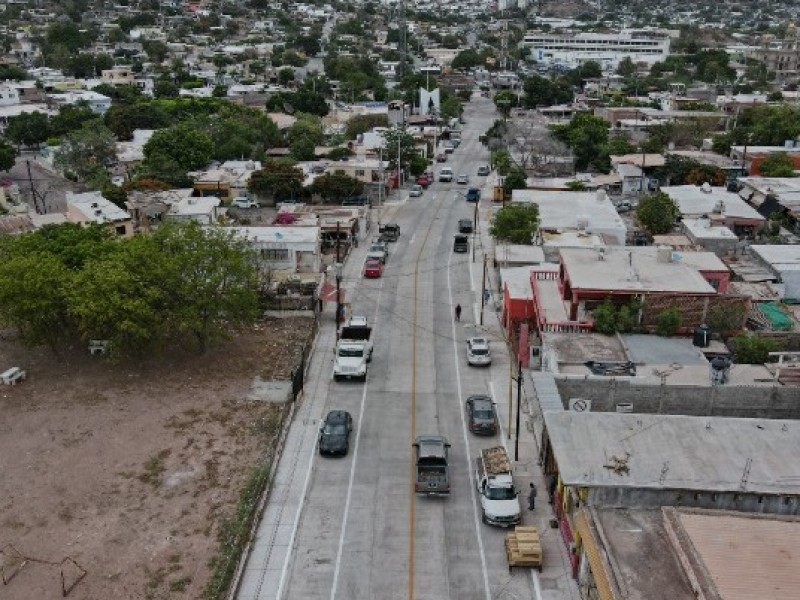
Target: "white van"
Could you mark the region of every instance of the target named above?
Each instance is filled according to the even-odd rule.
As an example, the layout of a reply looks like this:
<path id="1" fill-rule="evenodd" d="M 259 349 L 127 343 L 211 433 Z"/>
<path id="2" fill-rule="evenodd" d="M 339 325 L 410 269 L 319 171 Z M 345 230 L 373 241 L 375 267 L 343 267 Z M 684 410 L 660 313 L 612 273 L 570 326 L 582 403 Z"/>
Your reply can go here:
<path id="1" fill-rule="evenodd" d="M 449 167 L 442 167 L 439 172 L 438 181 L 441 182 L 452 182 L 454 177 L 453 169 Z"/>

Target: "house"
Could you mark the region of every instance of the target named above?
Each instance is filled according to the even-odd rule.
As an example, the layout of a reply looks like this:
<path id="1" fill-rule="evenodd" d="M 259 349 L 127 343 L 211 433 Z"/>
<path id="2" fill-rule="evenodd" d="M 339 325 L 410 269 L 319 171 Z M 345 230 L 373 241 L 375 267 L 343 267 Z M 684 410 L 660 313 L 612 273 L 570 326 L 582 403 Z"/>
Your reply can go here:
<path id="1" fill-rule="evenodd" d="M 705 215 L 713 225 L 722 225 L 730 229 L 736 236 L 752 236 L 764 226 L 766 219 L 753 208 L 738 195 L 723 188 L 713 187 L 705 182 L 702 186 L 688 185 L 661 187 L 661 191 L 669 196 L 676 204 L 683 218 L 700 218 Z"/>
<path id="2" fill-rule="evenodd" d="M 568 231 L 582 232 L 601 236 L 607 244 L 623 246 L 625 243 L 627 227 L 603 189 L 593 192 L 551 191 L 527 190 L 512 190 L 512 202 L 529 202 L 537 205 L 539 212 L 539 229 L 537 233 L 537 242 L 541 244 L 544 234 L 548 232 L 558 233 Z"/>
<path id="3" fill-rule="evenodd" d="M 164 216 L 165 220 L 181 222 L 195 221 L 203 225 L 209 225 L 216 224 L 220 213 L 219 209 L 221 202 L 219 198 L 213 196 L 209 197 L 201 197 L 190 196 L 181 198 L 176 202 L 172 203 L 168 211 Z"/>
<path id="4" fill-rule="evenodd" d="M 196 192 L 203 196 L 215 196 L 222 199 L 229 199 L 246 195 L 248 190 L 247 186 L 252 173 L 262 168 L 261 161 L 243 161 L 229 160 L 220 165 L 216 163 L 207 169 L 200 171 L 190 172 L 189 176 L 194 180 L 193 186 Z"/>
<path id="5" fill-rule="evenodd" d="M 95 114 L 102 115 L 111 107 L 112 102 L 111 98 L 97 92 L 85 90 L 77 90 L 54 94 L 47 94 L 47 102 L 52 105 L 58 108 L 69 105 L 74 105 L 81 103 L 87 105 Z"/>
<path id="6" fill-rule="evenodd" d="M 770 218 L 774 213 L 787 216 L 791 222 L 797 223 L 800 218 L 800 178 L 747 177 L 741 177 L 738 181 L 741 186 L 738 196 L 756 209 L 759 214 L 766 218 Z"/>
<path id="7" fill-rule="evenodd" d="M 128 212 L 122 209 L 103 197 L 99 191 L 80 193 L 66 192 L 67 220 L 74 223 L 91 224 L 106 224 L 118 237 L 133 237 L 133 225 L 131 217 Z"/>
<path id="8" fill-rule="evenodd" d="M 257 252 L 258 260 L 261 269 L 271 272 L 276 271 L 286 271 L 292 273 L 319 273 L 321 269 L 320 234 L 320 228 L 313 226 L 261 226 L 257 227 L 231 227 L 237 237 L 246 240 L 250 246 Z"/>
<path id="9" fill-rule="evenodd" d="M 681 221 L 681 227 L 690 243 L 720 256 L 734 255 L 739 244 L 739 239 L 727 226 L 712 223 L 711 219 L 706 217 L 695 218 L 686 218 Z"/>
<path id="10" fill-rule="evenodd" d="M 749 249 L 750 255 L 775 275 L 776 279 L 783 285 L 783 296 L 784 300 L 800 301 L 800 245 L 751 245 Z"/>

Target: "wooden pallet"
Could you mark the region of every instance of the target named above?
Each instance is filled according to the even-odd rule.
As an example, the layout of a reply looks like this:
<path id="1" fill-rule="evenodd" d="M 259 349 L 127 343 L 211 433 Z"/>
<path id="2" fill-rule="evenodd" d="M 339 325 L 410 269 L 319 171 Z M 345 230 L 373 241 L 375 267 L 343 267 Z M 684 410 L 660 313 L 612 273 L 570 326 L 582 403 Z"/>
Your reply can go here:
<path id="1" fill-rule="evenodd" d="M 536 567 L 541 573 L 543 562 L 543 557 L 539 534 L 535 527 L 525 526 L 517 526 L 514 531 L 506 534 L 505 545 L 509 568 L 510 572 L 513 566 L 531 567 Z"/>

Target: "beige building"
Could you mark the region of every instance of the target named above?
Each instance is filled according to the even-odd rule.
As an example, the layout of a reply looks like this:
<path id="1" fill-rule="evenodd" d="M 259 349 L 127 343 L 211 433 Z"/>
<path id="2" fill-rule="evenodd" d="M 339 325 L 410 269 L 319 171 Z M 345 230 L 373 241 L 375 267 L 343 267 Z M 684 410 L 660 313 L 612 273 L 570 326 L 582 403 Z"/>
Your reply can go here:
<path id="1" fill-rule="evenodd" d="M 99 191 L 83 193 L 74 193 L 67 190 L 66 194 L 67 210 L 67 220 L 74 223 L 88 224 L 106 224 L 118 237 L 132 237 L 134 228 L 130 214 L 103 197 Z"/>
<path id="2" fill-rule="evenodd" d="M 794 25 L 790 25 L 783 40 L 776 39 L 774 35 L 765 35 L 761 40 L 760 47 L 753 51 L 750 57 L 763 62 L 769 71 L 775 71 L 778 80 L 784 80 L 797 77 L 800 72 L 800 34 Z"/>

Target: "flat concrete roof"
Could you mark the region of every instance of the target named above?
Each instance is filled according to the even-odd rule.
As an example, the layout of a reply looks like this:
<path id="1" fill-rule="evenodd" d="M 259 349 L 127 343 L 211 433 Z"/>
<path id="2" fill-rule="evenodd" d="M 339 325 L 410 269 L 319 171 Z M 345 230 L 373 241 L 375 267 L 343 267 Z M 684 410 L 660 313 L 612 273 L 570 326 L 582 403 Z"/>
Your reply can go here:
<path id="1" fill-rule="evenodd" d="M 541 332 L 543 346 L 554 351 L 558 362 L 565 363 L 582 364 L 587 360 L 606 361 L 628 361 L 627 355 L 619 337 L 594 333 L 569 333 Z M 586 369 L 586 373 L 590 372 Z"/>
<path id="2" fill-rule="evenodd" d="M 710 220 L 705 219 L 686 218 L 682 220 L 683 227 L 697 239 L 704 240 L 710 240 L 729 239 L 737 242 L 738 238 L 727 226 L 712 226 Z"/>
<path id="3" fill-rule="evenodd" d="M 556 279 L 537 279 L 532 283 L 535 287 L 541 308 L 542 308 L 546 322 L 551 324 L 568 322 L 569 319 L 564 302 L 561 299 L 559 291 L 558 282 Z"/>
<path id="4" fill-rule="evenodd" d="M 193 197 L 183 198 L 171 204 L 168 214 L 172 216 L 180 215 L 181 216 L 190 216 L 202 214 L 211 214 L 214 208 L 220 206 L 221 201 L 218 197 L 209 196 L 207 197 Z"/>
<path id="5" fill-rule="evenodd" d="M 728 267 L 715 253 L 707 251 L 676 251 L 672 253 L 672 258 L 700 271 L 720 271 L 725 272 L 730 271 Z"/>
<path id="6" fill-rule="evenodd" d="M 613 581 L 626 600 L 651 600 L 657 598 L 679 600 L 694 598 L 692 588 L 667 534 L 662 509 L 593 508 L 588 511 L 591 524 L 599 533 L 600 547 L 605 550 L 606 563 L 614 574 Z"/>
<path id="7" fill-rule="evenodd" d="M 530 267 L 525 266 L 521 267 L 500 268 L 500 280 L 503 286 L 508 288 L 511 299 L 525 299 L 529 300 L 533 298 L 533 294 L 530 279 Z"/>
<path id="8" fill-rule="evenodd" d="M 572 288 L 578 290 L 595 290 L 612 292 L 655 292 L 712 295 L 716 293 L 714 289 L 702 276 L 697 269 L 681 261 L 661 262 L 657 259 L 657 249 L 653 247 L 616 247 L 610 246 L 602 253 L 597 250 L 565 248 L 560 251 L 563 264 L 568 274 Z"/>
<path id="9" fill-rule="evenodd" d="M 315 244 L 320 236 L 320 228 L 313 226 L 255 226 L 251 227 L 231 227 L 237 236 L 243 237 L 256 243 L 289 244 Z"/>
<path id="10" fill-rule="evenodd" d="M 544 246 L 559 248 L 565 247 L 586 248 L 597 248 L 607 246 L 603 235 L 589 233 L 585 231 L 573 231 L 560 232 L 542 231 L 541 235 Z"/>
<path id="11" fill-rule="evenodd" d="M 683 510 L 668 511 L 671 522 L 678 527 L 683 552 L 689 556 L 689 564 L 697 564 L 700 568 L 693 571 L 702 583 L 715 591 L 722 600 L 780 600 L 797 596 L 800 589 L 800 556 L 797 551 L 797 541 L 800 537 L 800 519 L 743 513 Z M 653 576 L 652 570 L 647 577 Z"/>
<path id="12" fill-rule="evenodd" d="M 544 262 L 544 253 L 541 246 L 527 245 L 503 244 L 496 244 L 494 253 L 495 259 L 498 264 L 539 264 Z"/>
<path id="13" fill-rule="evenodd" d="M 800 245 L 750 245 L 750 251 L 756 255 L 762 260 L 777 270 L 794 270 L 800 267 Z"/>
<path id="14" fill-rule="evenodd" d="M 797 464 L 797 452 L 800 447 L 800 422 L 791 420 L 749 419 L 725 417 L 693 417 L 689 416 L 561 411 L 544 411 L 544 419 L 562 480 L 571 486 L 665 489 L 698 489 L 722 492 L 744 492 L 774 494 L 800 494 L 800 479 Z M 607 467 L 614 457 L 626 460 L 628 473 L 619 474 Z"/>
<path id="15" fill-rule="evenodd" d="M 589 231 L 607 228 L 626 230 L 626 226 L 610 199 L 602 191 L 590 192 L 527 190 L 514 190 L 512 194 L 512 202 L 528 202 L 537 204 L 539 208 L 540 228 L 545 229 L 580 229 L 578 220 L 586 220 Z"/>
<path id="16" fill-rule="evenodd" d="M 661 191 L 667 194 L 676 202 L 682 215 L 700 215 L 705 214 L 712 215 L 719 202 L 723 202 L 722 216 L 760 221 L 765 221 L 765 218 L 736 194 L 728 191 L 724 188 L 718 187 L 707 187 L 705 192 L 702 187 L 693 185 L 684 185 L 680 186 L 662 186 Z"/>

